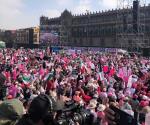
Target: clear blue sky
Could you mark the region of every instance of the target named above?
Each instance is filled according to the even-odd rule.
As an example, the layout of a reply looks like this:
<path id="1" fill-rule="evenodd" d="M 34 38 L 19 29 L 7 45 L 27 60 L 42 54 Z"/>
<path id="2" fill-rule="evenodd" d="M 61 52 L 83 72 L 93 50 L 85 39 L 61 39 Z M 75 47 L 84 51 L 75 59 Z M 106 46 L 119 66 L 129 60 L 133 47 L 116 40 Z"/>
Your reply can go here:
<path id="1" fill-rule="evenodd" d="M 70 11 L 74 14 L 86 13 L 86 10 L 93 11 L 97 11 L 110 9 L 118 7 L 117 6 L 117 0 L 0 0 L 0 29 L 12 29 L 23 28 L 27 27 L 38 26 L 39 24 L 39 18 L 42 14 L 43 15 L 50 17 L 53 17 L 60 16 L 61 12 L 63 12 L 64 9 L 68 9 Z M 150 0 L 147 0 L 147 2 L 150 1 Z"/>

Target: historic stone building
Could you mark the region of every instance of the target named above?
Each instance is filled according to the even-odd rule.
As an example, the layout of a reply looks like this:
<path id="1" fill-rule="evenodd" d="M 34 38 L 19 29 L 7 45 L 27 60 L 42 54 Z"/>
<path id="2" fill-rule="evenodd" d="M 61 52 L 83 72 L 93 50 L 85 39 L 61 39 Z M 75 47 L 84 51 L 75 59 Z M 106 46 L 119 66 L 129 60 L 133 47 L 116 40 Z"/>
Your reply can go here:
<path id="1" fill-rule="evenodd" d="M 6 47 L 13 47 L 13 45 L 16 39 L 16 30 L 0 30 L 0 42 L 1 40 L 4 41 L 6 43 Z"/>
<path id="2" fill-rule="evenodd" d="M 132 13 L 132 9 L 122 9 L 118 10 L 113 10 L 98 12 L 89 13 L 78 15 L 72 15 L 71 12 L 70 12 L 66 10 L 62 13 L 60 17 L 54 18 L 50 18 L 42 16 L 40 19 L 40 35 L 43 35 L 44 33 L 53 32 L 57 33 L 59 38 L 59 43 L 57 43 L 58 45 L 75 46 L 84 46 L 103 47 L 119 47 L 123 44 L 123 40 L 118 40 L 117 35 L 123 33 L 124 25 L 124 19 L 122 15 L 122 13 L 129 15 L 125 18 L 128 22 L 128 27 L 127 25 L 128 31 L 127 29 L 128 33 L 131 33 L 133 28 L 132 23 L 132 17 L 133 19 Z M 146 38 L 145 42 L 149 45 L 150 35 L 150 6 L 145 6 L 147 7 L 140 8 L 141 12 L 139 15 L 141 18 L 140 22 L 142 22 L 144 28 L 140 29 L 141 33 L 144 33 L 144 38 Z M 130 44 L 132 40 L 128 40 L 128 44 Z M 118 18 L 120 15 L 120 19 Z M 144 17 L 143 15 L 144 12 Z"/>
<path id="3" fill-rule="evenodd" d="M 33 27 L 33 44 L 38 45 L 39 45 L 39 27 Z"/>
<path id="4" fill-rule="evenodd" d="M 5 35 L 5 31 L 0 29 L 0 41 L 3 41 Z"/>
<path id="5" fill-rule="evenodd" d="M 20 29 L 16 30 L 16 38 L 15 45 L 18 47 L 27 47 L 31 48 L 33 45 L 33 35 L 34 31 L 33 28 L 27 28 L 23 29 Z"/>

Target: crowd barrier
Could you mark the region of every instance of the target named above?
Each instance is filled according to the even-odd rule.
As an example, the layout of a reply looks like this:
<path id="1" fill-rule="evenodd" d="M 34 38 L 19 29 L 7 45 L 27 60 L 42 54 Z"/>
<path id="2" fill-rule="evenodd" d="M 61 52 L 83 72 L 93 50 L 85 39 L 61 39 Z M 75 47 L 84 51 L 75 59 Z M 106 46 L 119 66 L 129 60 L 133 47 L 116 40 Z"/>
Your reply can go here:
<path id="1" fill-rule="evenodd" d="M 108 53 L 109 52 L 113 53 L 122 52 L 126 52 L 126 51 L 121 49 L 115 48 L 104 48 L 90 47 L 52 47 L 52 51 L 55 52 L 65 51 L 66 53 L 66 51 L 69 52 L 74 53 L 75 52 L 79 53 L 80 52 L 92 51 L 93 52 L 103 52 Z"/>

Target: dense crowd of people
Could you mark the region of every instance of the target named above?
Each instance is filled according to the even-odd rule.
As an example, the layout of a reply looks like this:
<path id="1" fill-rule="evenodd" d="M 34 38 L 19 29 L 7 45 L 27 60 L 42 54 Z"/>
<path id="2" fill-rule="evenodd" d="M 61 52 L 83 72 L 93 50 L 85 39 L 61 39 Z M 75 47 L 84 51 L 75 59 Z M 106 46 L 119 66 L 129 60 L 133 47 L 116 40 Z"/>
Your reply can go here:
<path id="1" fill-rule="evenodd" d="M 41 107 L 36 103 L 32 104 L 33 100 L 37 98 L 40 94 L 46 94 L 53 98 L 56 103 L 55 108 L 55 118 L 65 107 L 66 102 L 72 101 L 82 106 L 93 114 L 94 118 L 93 119 L 92 124 L 99 125 L 108 125 L 109 119 L 105 110 L 110 106 L 108 105 L 114 105 L 120 109 L 133 116 L 138 113 L 137 121 L 137 125 L 145 125 L 145 120 L 144 116 L 150 112 L 150 60 L 141 56 L 118 53 L 107 53 L 93 52 L 71 53 L 55 53 L 51 52 L 49 48 L 45 49 L 25 49 L 22 48 L 18 49 L 4 49 L 0 50 L 0 101 L 0 125 L 5 125 L 16 124 L 18 119 L 22 118 L 26 114 L 30 111 L 30 107 L 38 107 L 35 114 L 37 118 L 42 117 L 43 111 Z M 13 117 L 18 116 L 15 118 Z"/>

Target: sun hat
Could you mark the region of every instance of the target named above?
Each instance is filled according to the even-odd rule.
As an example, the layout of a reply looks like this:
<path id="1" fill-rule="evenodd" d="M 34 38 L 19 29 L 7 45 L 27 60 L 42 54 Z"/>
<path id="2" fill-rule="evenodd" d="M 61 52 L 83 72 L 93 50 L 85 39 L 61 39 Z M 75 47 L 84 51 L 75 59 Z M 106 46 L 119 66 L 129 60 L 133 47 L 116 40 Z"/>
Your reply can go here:
<path id="1" fill-rule="evenodd" d="M 96 108 L 96 104 L 93 102 L 89 103 L 89 104 L 87 108 L 90 109 L 95 109 Z"/>
<path id="2" fill-rule="evenodd" d="M 100 96 L 98 94 L 94 94 L 93 98 L 97 98 L 96 99 Z"/>
<path id="3" fill-rule="evenodd" d="M 95 99 L 91 99 L 88 106 L 87 105 L 88 109 L 95 109 L 97 105 L 97 100 Z"/>
<path id="4" fill-rule="evenodd" d="M 143 106 L 142 112 L 146 114 L 149 113 L 150 113 L 150 106 L 145 106 L 144 108 Z"/>
<path id="5" fill-rule="evenodd" d="M 91 98 L 90 103 L 93 103 L 97 105 L 97 103 L 98 103 L 96 99 L 92 99 Z"/>
<path id="6" fill-rule="evenodd" d="M 100 112 L 105 110 L 106 106 L 102 104 L 99 104 L 97 110 L 100 111 Z"/>
<path id="7" fill-rule="evenodd" d="M 144 95 L 143 95 L 142 99 L 144 100 L 148 100 L 148 97 Z"/>
<path id="8" fill-rule="evenodd" d="M 127 96 L 123 99 L 127 101 L 129 100 L 129 97 Z"/>

